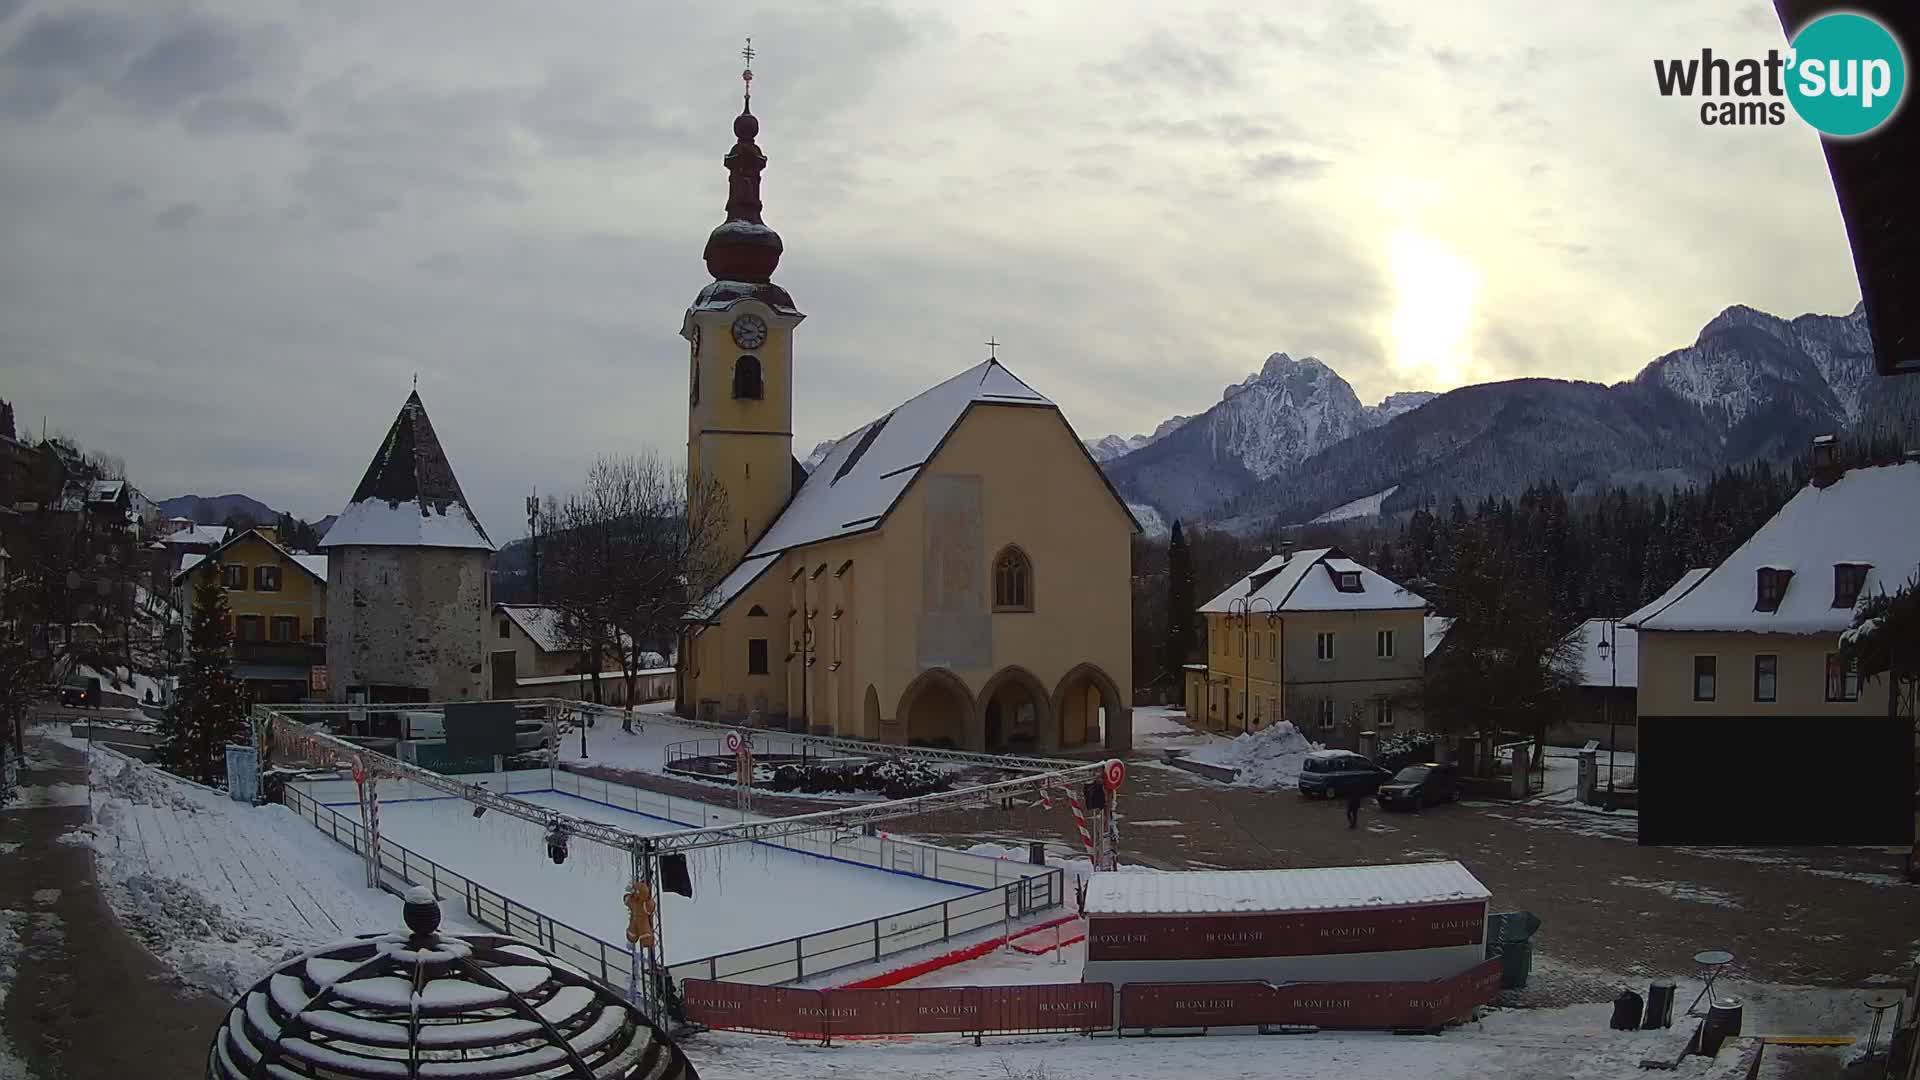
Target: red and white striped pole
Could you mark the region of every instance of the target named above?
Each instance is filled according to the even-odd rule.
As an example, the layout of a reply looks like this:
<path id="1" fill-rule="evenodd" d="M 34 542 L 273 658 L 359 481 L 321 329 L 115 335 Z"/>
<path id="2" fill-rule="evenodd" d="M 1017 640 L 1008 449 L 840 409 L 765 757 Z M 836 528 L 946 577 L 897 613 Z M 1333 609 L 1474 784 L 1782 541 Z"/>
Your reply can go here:
<path id="1" fill-rule="evenodd" d="M 1070 787 L 1067 792 L 1070 806 L 1079 835 L 1090 860 L 1095 859 L 1097 855 L 1093 834 L 1089 826 L 1081 795 Z"/>

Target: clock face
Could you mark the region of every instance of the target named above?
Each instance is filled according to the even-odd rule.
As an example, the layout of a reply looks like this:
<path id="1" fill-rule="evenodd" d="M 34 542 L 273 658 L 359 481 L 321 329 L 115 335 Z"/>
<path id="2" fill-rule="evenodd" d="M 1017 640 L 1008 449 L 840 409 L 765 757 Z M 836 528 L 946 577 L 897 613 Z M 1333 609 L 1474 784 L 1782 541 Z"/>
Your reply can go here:
<path id="1" fill-rule="evenodd" d="M 743 315 L 732 322 L 731 331 L 733 339 L 738 346 L 744 349 L 757 349 L 767 340 L 767 325 L 760 317 L 753 315 Z"/>

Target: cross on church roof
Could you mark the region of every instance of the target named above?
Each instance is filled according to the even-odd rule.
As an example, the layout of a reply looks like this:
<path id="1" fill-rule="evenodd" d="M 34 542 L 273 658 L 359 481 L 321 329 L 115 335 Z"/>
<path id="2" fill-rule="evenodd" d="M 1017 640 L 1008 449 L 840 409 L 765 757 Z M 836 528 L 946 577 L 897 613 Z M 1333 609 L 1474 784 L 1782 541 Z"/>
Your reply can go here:
<path id="1" fill-rule="evenodd" d="M 742 74 L 744 87 L 743 100 L 750 106 L 751 82 L 754 76 L 751 70 L 751 62 L 757 54 L 751 44 L 751 37 L 747 36 L 744 48 L 740 51 L 746 64 Z"/>
<path id="2" fill-rule="evenodd" d="M 997 359 L 997 347 L 999 343 L 991 337 L 985 344 L 989 345 L 990 349 L 990 359 Z"/>

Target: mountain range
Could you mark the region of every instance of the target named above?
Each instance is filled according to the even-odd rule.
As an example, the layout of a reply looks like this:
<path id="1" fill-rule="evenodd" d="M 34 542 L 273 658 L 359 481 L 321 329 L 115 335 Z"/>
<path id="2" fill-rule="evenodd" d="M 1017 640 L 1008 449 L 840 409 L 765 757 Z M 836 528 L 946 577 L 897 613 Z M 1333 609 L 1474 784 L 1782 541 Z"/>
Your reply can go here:
<path id="1" fill-rule="evenodd" d="M 261 524 L 271 524 L 278 520 L 281 512 L 247 495 L 234 493 L 210 497 L 192 494 L 179 496 L 159 501 L 157 505 L 163 516 L 188 518 L 197 524 L 222 524 L 234 517 L 244 517 Z M 317 534 L 322 536 L 338 515 L 329 515 L 312 524 Z"/>
<path id="2" fill-rule="evenodd" d="M 1417 506 L 1516 494 L 1533 483 L 1556 482 L 1574 494 L 1616 484 L 1677 485 L 1706 478 L 1716 468 L 1758 460 L 1781 462 L 1802 454 L 1814 434 L 1867 430 L 1898 433 L 1913 444 L 1920 427 L 1920 380 L 1878 378 L 1863 308 L 1841 316 L 1809 314 L 1788 321 L 1747 307 L 1730 307 L 1706 324 L 1693 344 L 1654 359 L 1632 379 L 1613 385 L 1553 379 L 1523 379 L 1467 386 L 1444 393 L 1396 393 L 1375 406 L 1363 406 L 1349 384 L 1322 360 L 1273 354 L 1251 378 L 1225 388 L 1220 401 L 1198 416 L 1172 418 L 1152 435 L 1089 441 L 1114 484 L 1150 531 L 1169 518 L 1209 522 L 1239 531 L 1408 510 Z"/>

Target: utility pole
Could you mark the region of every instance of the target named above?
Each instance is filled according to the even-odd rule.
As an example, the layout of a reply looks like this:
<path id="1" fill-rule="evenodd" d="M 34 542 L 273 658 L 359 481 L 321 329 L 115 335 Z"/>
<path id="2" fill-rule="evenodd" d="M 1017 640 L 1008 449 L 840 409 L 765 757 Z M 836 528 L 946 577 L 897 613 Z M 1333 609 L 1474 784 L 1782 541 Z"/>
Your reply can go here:
<path id="1" fill-rule="evenodd" d="M 538 604 L 541 598 L 538 525 L 540 514 L 537 486 L 525 500 L 531 551 L 531 585 L 533 601 Z"/>

